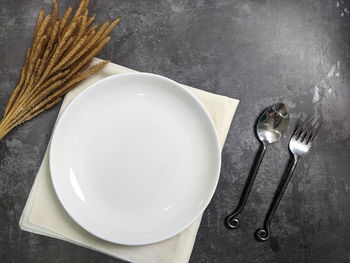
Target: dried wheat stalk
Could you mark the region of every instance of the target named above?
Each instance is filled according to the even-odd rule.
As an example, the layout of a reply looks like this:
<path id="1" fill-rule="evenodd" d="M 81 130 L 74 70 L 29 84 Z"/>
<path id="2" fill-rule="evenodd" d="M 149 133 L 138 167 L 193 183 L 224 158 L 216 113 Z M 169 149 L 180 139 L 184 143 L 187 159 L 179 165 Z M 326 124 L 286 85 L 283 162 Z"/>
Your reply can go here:
<path id="1" fill-rule="evenodd" d="M 75 87 L 78 83 L 86 78 L 106 65 L 110 61 L 105 61 L 89 68 L 92 58 L 107 44 L 110 39 L 109 34 L 118 23 L 120 19 L 116 19 L 113 23 L 105 22 L 98 30 L 98 24 L 92 25 L 96 15 L 88 17 L 88 6 L 89 0 L 82 0 L 75 14 L 71 17 L 73 8 L 69 7 L 62 18 L 58 20 L 58 6 L 56 0 L 53 0 L 51 14 L 45 15 L 43 10 L 40 11 L 33 36 L 32 46 L 28 50 L 19 81 L 10 98 L 6 107 L 3 118 L 0 123 L 0 140 L 15 127 L 33 118 L 42 112 L 50 108 L 60 101 L 65 94 Z"/>

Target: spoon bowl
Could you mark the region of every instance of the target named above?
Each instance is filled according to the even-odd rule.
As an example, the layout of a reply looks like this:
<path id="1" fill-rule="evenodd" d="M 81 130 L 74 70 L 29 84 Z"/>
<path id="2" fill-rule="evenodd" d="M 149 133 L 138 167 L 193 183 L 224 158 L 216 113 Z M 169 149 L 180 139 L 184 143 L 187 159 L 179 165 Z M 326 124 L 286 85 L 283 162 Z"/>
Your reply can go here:
<path id="1" fill-rule="evenodd" d="M 279 141 L 282 136 L 285 132 L 288 126 L 289 118 L 289 112 L 288 108 L 285 104 L 281 103 L 277 103 L 266 109 L 264 113 L 261 116 L 258 121 L 257 128 L 257 134 L 260 141 L 264 144 L 270 144 Z"/>

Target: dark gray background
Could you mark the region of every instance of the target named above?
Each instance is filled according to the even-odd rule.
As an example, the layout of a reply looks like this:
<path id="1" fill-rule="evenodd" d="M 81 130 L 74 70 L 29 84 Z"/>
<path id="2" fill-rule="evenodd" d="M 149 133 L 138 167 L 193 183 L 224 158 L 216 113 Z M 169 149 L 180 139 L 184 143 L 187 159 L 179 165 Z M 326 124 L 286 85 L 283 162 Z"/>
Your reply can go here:
<path id="1" fill-rule="evenodd" d="M 240 0 L 161 1 L 91 0 L 90 13 L 96 13 L 98 22 L 121 16 L 121 24 L 113 31 L 112 40 L 98 56 L 137 70 L 157 73 L 193 87 L 239 99 L 241 102 L 234 118 L 223 152 L 221 177 L 214 197 L 204 214 L 190 262 L 350 262 L 350 173 L 349 169 L 350 153 L 350 96 L 349 1 L 323 0 L 257 1 Z M 0 262 L 122 262 L 107 256 L 61 241 L 21 231 L 18 226 L 19 218 L 45 151 L 59 107 L 58 106 L 15 129 L 0 142 Z M 7 101 L 18 80 L 25 53 L 30 44 L 37 13 L 42 6 L 50 7 L 50 0 L 24 0 L 18 1 L 0 0 L 0 114 L 4 109 Z M 261 167 L 245 210 L 241 217 L 241 228 L 234 232 L 226 230 L 223 224 L 224 216 L 236 205 L 259 145 L 254 134 L 254 121 L 265 107 L 279 101 L 285 102 L 291 108 L 291 120 L 289 132 L 280 142 L 269 148 Z M 268 243 L 256 243 L 253 234 L 256 228 L 261 226 L 266 211 L 289 159 L 287 144 L 293 128 L 298 119 L 309 114 L 322 117 L 325 123 L 310 153 L 298 166 L 272 223 L 273 237 Z M 61 13 L 70 4 L 77 5 L 78 1 L 59 0 Z"/>

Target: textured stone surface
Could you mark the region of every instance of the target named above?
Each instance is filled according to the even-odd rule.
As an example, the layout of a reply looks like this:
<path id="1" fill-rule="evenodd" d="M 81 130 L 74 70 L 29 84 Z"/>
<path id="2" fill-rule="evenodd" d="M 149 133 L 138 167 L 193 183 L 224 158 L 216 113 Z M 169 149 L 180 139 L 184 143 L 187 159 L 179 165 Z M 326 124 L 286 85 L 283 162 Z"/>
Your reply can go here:
<path id="1" fill-rule="evenodd" d="M 216 194 L 204 215 L 190 262 L 350 262 L 350 208 L 350 171 L 349 167 L 350 153 L 350 94 L 349 1 L 321 0 L 298 1 L 260 0 L 209 0 L 187 1 L 171 0 L 163 1 L 91 0 L 90 11 L 96 13 L 99 21 L 120 16 L 122 20 L 119 27 L 114 31 L 112 40 L 99 56 L 137 70 L 157 73 L 198 88 L 236 98 L 241 100 L 223 151 L 222 171 Z M 54 108 L 16 129 L 0 142 L 0 262 L 122 262 L 104 255 L 57 240 L 36 235 L 21 231 L 18 226 L 20 216 L 48 142 L 59 107 Z M 265 107 L 279 101 L 285 102 L 291 109 L 291 129 L 299 118 L 311 114 L 321 116 L 325 121 L 310 155 L 303 159 L 298 166 L 272 223 L 273 237 L 269 243 L 256 243 L 253 234 L 256 228 L 260 227 L 275 190 L 290 157 L 287 147 L 292 128 L 280 142 L 269 148 L 261 167 L 245 210 L 241 216 L 241 228 L 234 232 L 227 231 L 223 224 L 224 216 L 236 205 L 259 145 L 254 134 L 254 121 Z M 11 92 L 16 85 L 27 48 L 30 44 L 37 13 L 41 6 L 50 7 L 50 0 L 0 0 L 0 112 L 2 113 Z M 59 0 L 61 11 L 70 4 L 76 5 L 78 1 Z"/>

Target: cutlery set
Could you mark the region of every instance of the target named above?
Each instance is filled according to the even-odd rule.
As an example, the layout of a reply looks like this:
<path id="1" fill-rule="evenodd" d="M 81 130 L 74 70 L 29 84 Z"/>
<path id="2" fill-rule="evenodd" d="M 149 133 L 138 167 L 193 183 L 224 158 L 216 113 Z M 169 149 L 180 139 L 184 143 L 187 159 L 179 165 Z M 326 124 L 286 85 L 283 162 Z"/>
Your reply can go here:
<path id="1" fill-rule="evenodd" d="M 255 165 L 245 185 L 239 202 L 235 210 L 226 217 L 225 224 L 228 229 L 237 229 L 241 223 L 237 217 L 243 210 L 247 200 L 256 176 L 268 145 L 279 141 L 287 129 L 289 120 L 289 111 L 287 106 L 282 103 L 277 103 L 266 109 L 258 120 L 256 129 L 257 135 L 262 144 L 261 149 L 256 158 Z M 294 132 L 289 143 L 289 149 L 292 154 L 293 158 L 287 173 L 283 177 L 279 185 L 265 218 L 263 228 L 259 229 L 255 232 L 255 236 L 258 241 L 266 241 L 270 239 L 271 235 L 270 224 L 291 178 L 298 162 L 299 158 L 304 157 L 310 150 L 312 143 L 322 124 L 320 120 L 312 118 L 308 118 L 299 124 L 297 129 Z"/>

